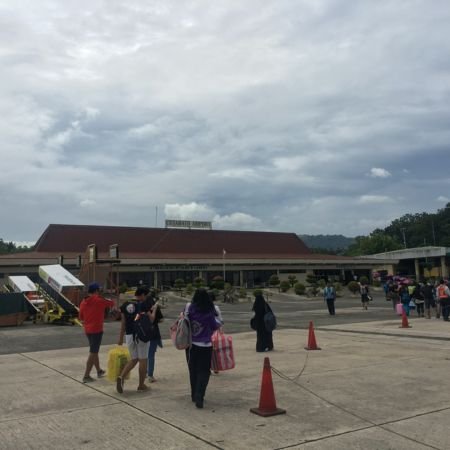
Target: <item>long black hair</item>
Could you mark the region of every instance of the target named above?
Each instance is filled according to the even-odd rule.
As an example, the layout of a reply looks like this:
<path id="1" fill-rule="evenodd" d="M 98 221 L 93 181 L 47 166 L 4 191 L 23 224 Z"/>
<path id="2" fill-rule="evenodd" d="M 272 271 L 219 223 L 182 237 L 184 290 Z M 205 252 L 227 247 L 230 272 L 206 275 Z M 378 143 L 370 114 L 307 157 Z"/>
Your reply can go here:
<path id="1" fill-rule="evenodd" d="M 193 296 L 192 301 L 192 302 L 196 307 L 199 311 L 204 312 L 214 311 L 214 306 L 213 302 L 212 302 L 209 294 L 205 289 L 201 288 L 196 290 Z"/>

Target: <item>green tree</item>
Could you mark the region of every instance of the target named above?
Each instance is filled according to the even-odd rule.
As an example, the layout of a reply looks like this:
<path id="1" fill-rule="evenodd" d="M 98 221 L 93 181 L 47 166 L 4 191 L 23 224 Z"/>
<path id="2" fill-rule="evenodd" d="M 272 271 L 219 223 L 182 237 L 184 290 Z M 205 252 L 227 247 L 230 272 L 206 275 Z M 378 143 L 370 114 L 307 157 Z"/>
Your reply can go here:
<path id="1" fill-rule="evenodd" d="M 355 281 L 350 281 L 347 285 L 347 287 L 352 294 L 356 294 L 360 289 L 359 283 Z"/>
<path id="2" fill-rule="evenodd" d="M 353 256 L 368 255 L 401 249 L 402 245 L 393 237 L 380 230 L 376 230 L 368 236 L 359 236 L 355 238 L 355 242 L 348 249 L 346 253 L 349 256 Z"/>
<path id="3" fill-rule="evenodd" d="M 280 284 L 280 280 L 278 276 L 279 275 L 274 274 L 270 276 L 269 281 L 269 285 L 272 286 L 278 286 Z"/>
<path id="4" fill-rule="evenodd" d="M 205 286 L 205 281 L 200 277 L 196 277 L 195 279 L 194 277 L 193 285 L 195 289 L 197 289 Z"/>
<path id="5" fill-rule="evenodd" d="M 262 289 L 257 289 L 259 288 L 255 289 L 254 289 L 253 294 L 256 298 L 257 295 L 263 295 L 263 293 Z"/>
<path id="6" fill-rule="evenodd" d="M 306 290 L 306 289 L 305 285 L 299 282 L 294 285 L 294 290 L 297 295 L 304 295 Z"/>
<path id="7" fill-rule="evenodd" d="M 215 289 L 222 290 L 224 289 L 224 280 L 222 276 L 216 275 L 218 276 L 213 277 L 212 283 L 212 287 Z"/>
<path id="8" fill-rule="evenodd" d="M 185 281 L 183 279 L 179 278 L 175 280 L 174 285 L 175 289 L 179 291 L 181 291 L 185 286 Z"/>
<path id="9" fill-rule="evenodd" d="M 367 285 L 369 284 L 369 280 L 367 276 L 361 276 L 359 280 L 361 284 Z"/>
<path id="10" fill-rule="evenodd" d="M 280 288 L 281 292 L 287 292 L 291 286 L 289 282 L 290 281 L 284 280 L 280 282 Z"/>
<path id="11" fill-rule="evenodd" d="M 298 281 L 296 276 L 294 275 L 290 275 L 288 276 L 288 280 L 289 282 L 291 287 L 295 287 L 294 286 L 297 282 Z"/>

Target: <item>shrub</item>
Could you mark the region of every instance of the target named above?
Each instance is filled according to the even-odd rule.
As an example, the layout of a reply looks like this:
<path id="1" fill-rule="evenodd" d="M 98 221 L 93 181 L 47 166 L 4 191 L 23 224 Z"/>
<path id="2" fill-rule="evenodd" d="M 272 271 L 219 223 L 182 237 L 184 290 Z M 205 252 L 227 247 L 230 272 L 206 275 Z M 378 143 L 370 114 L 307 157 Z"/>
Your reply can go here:
<path id="1" fill-rule="evenodd" d="M 326 280 L 324 279 L 320 279 L 318 282 L 318 286 L 322 289 L 324 289 L 326 285 Z"/>
<path id="2" fill-rule="evenodd" d="M 224 281 L 223 277 L 218 275 L 218 276 L 213 277 L 211 287 L 214 289 L 218 289 L 223 290 L 224 288 Z"/>
<path id="3" fill-rule="evenodd" d="M 367 285 L 369 282 L 368 278 L 365 276 L 361 276 L 359 280 L 361 284 Z"/>
<path id="4" fill-rule="evenodd" d="M 269 285 L 272 286 L 277 286 L 281 283 L 280 282 L 278 275 L 274 274 L 270 276 L 269 281 Z"/>
<path id="5" fill-rule="evenodd" d="M 124 284 L 120 285 L 119 289 L 119 293 L 120 293 L 124 294 L 123 293 L 127 292 L 128 288 L 127 284 L 126 283 L 122 283 Z"/>
<path id="6" fill-rule="evenodd" d="M 316 275 L 308 274 L 306 278 L 306 280 L 307 284 L 313 286 L 317 285 L 317 281 L 315 276 Z"/>
<path id="7" fill-rule="evenodd" d="M 240 288 L 239 291 L 239 298 L 246 298 L 247 294 L 247 292 L 245 288 Z"/>
<path id="8" fill-rule="evenodd" d="M 319 289 L 316 287 L 318 286 L 313 286 L 307 290 L 307 295 L 310 296 L 314 296 L 314 297 L 318 295 Z"/>
<path id="9" fill-rule="evenodd" d="M 335 282 L 333 285 L 336 292 L 336 293 L 340 293 L 342 290 L 342 284 L 339 282 Z"/>
<path id="10" fill-rule="evenodd" d="M 185 290 L 187 295 L 191 295 L 193 292 L 193 285 L 190 283 L 188 283 Z"/>
<path id="11" fill-rule="evenodd" d="M 304 284 L 297 282 L 294 286 L 294 290 L 297 295 L 304 295 L 306 290 L 306 288 Z"/>
<path id="12" fill-rule="evenodd" d="M 224 291 L 228 293 L 231 291 L 232 291 L 232 287 L 230 283 L 225 283 L 224 286 Z"/>
<path id="13" fill-rule="evenodd" d="M 263 295 L 263 293 L 262 289 L 254 289 L 253 294 L 256 298 L 257 295 Z"/>
<path id="14" fill-rule="evenodd" d="M 203 278 L 199 277 L 196 277 L 193 282 L 193 285 L 195 289 L 197 289 L 205 286 L 205 282 L 204 282 Z"/>
<path id="15" fill-rule="evenodd" d="M 282 280 L 280 284 L 280 288 L 281 292 L 287 292 L 291 286 L 289 282 L 290 281 Z"/>
<path id="16" fill-rule="evenodd" d="M 380 287 L 381 285 L 381 281 L 379 279 L 375 279 L 373 282 L 373 286 L 376 287 Z"/>
<path id="17" fill-rule="evenodd" d="M 175 280 L 174 285 L 175 289 L 179 290 L 181 291 L 185 286 L 185 281 L 183 279 L 179 278 Z"/>
<path id="18" fill-rule="evenodd" d="M 294 275 L 289 275 L 288 278 L 289 282 L 291 287 L 294 287 L 297 282 L 298 281 L 296 276 Z"/>
<path id="19" fill-rule="evenodd" d="M 360 289 L 359 283 L 355 281 L 350 281 L 347 285 L 347 287 L 352 294 L 356 294 Z"/>

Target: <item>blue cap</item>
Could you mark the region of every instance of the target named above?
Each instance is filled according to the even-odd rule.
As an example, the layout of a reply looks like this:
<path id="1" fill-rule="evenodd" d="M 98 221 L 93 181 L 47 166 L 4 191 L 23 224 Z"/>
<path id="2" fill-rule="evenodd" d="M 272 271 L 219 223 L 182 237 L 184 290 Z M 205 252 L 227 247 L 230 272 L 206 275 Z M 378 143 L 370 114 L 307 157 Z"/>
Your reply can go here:
<path id="1" fill-rule="evenodd" d="M 88 289 L 88 293 L 92 293 L 96 291 L 101 289 L 100 283 L 94 282 L 90 284 L 89 283 Z"/>

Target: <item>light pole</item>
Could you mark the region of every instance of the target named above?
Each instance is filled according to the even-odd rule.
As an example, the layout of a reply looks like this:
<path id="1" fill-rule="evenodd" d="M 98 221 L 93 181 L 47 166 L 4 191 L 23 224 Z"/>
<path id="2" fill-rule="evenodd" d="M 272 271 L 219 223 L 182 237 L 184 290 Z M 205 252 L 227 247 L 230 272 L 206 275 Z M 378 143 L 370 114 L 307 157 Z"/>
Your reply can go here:
<path id="1" fill-rule="evenodd" d="M 406 245 L 405 229 L 406 228 L 401 228 L 401 230 L 403 237 L 404 248 L 406 249 L 407 246 Z"/>

